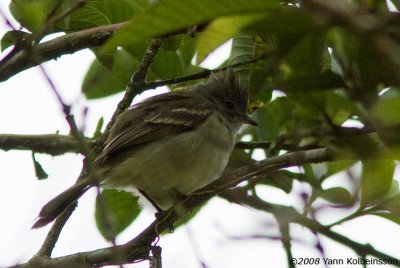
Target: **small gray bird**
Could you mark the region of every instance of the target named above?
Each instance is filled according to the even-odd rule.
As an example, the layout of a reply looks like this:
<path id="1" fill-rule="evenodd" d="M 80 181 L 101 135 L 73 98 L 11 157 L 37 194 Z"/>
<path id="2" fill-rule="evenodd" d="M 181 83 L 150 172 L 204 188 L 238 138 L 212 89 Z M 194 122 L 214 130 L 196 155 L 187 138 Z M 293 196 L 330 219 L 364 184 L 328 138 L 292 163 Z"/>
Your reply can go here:
<path id="1" fill-rule="evenodd" d="M 141 193 L 159 210 L 166 210 L 170 208 L 182 198 L 214 181 L 221 175 L 227 164 L 235 143 L 236 134 L 242 124 L 258 125 L 246 113 L 248 101 L 248 91 L 238 80 L 231 69 L 224 73 L 212 74 L 207 82 L 194 85 L 183 92 L 175 92 L 158 95 L 147 99 L 133 106 L 119 116 L 111 129 L 103 151 L 96 157 L 93 167 L 96 171 L 100 186 L 107 188 L 115 188 L 127 191 L 136 189 Z M 75 201 L 88 189 L 97 183 L 88 176 L 80 180 L 74 185 L 54 198 L 42 208 L 33 228 L 39 228 L 51 222 L 70 204 Z"/>

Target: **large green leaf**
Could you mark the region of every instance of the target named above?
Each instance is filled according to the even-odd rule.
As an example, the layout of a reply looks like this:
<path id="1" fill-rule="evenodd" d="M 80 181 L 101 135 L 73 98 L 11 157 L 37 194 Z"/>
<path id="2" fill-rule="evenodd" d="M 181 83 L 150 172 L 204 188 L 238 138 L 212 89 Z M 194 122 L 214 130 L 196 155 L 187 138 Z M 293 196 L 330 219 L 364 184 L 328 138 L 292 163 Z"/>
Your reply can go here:
<path id="1" fill-rule="evenodd" d="M 384 123 L 388 125 L 392 125 L 399 124 L 400 122 L 400 118 L 399 114 L 400 108 L 400 97 L 396 97 L 392 98 L 387 98 L 379 100 L 375 105 L 373 109 L 373 113 L 379 121 Z"/>
<path id="2" fill-rule="evenodd" d="M 376 159 L 371 159 L 363 161 L 363 167 L 361 181 L 361 203 L 364 207 L 374 203 L 378 201 L 384 197 L 390 189 L 392 184 L 395 165 L 394 160 L 390 159 L 385 159 L 378 157 L 374 158 Z"/>
<path id="3" fill-rule="evenodd" d="M 96 203 L 95 218 L 97 227 L 104 238 L 108 240 L 112 240 L 135 220 L 141 210 L 138 204 L 138 198 L 134 196 L 130 193 L 113 189 L 104 189 L 98 197 L 97 196 Z"/>
<path id="4" fill-rule="evenodd" d="M 250 33 L 244 32 L 234 38 L 233 38 L 231 50 L 229 58 L 229 64 L 235 64 L 249 60 L 255 56 L 254 52 L 255 48 L 254 35 Z M 245 65 L 235 69 L 236 74 L 237 74 L 242 82 L 248 83 L 250 78 L 251 66 Z M 250 93 L 250 98 L 254 95 Z"/>
<path id="5" fill-rule="evenodd" d="M 151 72 L 154 74 L 157 79 L 167 79 L 184 75 L 184 65 L 181 60 L 181 59 L 176 51 L 170 51 L 161 49 L 157 54 L 154 59 L 153 63 L 150 68 Z"/>
<path id="6" fill-rule="evenodd" d="M 356 160 L 339 160 L 335 161 L 326 163 L 327 168 L 327 172 L 326 177 L 329 177 L 340 172 L 342 172 L 346 170 L 356 163 Z"/>
<path id="7" fill-rule="evenodd" d="M 318 196 L 332 203 L 342 205 L 346 205 L 351 204 L 352 200 L 352 196 L 348 190 L 342 187 L 334 187 L 326 189 L 325 189 L 318 193 Z"/>
<path id="8" fill-rule="evenodd" d="M 113 61 L 112 68 L 108 69 L 96 59 L 91 65 L 82 83 L 82 90 L 88 99 L 92 99 L 104 97 L 124 90 L 129 81 L 131 76 L 138 66 L 138 60 L 126 51 L 124 50 L 118 50 L 115 54 Z"/>
<path id="9" fill-rule="evenodd" d="M 301 77 L 318 74 L 325 70 L 330 69 L 330 64 L 328 61 L 328 66 L 322 64 L 326 64 L 326 60 L 323 61 L 323 54 L 325 58 L 329 58 L 328 49 L 325 43 L 325 37 L 324 33 L 319 33 L 317 32 L 312 34 L 304 34 L 288 52 L 282 62 L 283 66 L 281 67 L 283 78 L 284 80 L 294 77 Z"/>
<path id="10" fill-rule="evenodd" d="M 203 61 L 207 55 L 230 38 L 235 36 L 240 33 L 243 29 L 257 21 L 262 19 L 266 15 L 261 13 L 249 13 L 251 14 L 230 16 L 218 18 L 213 21 L 209 23 L 204 31 L 200 33 L 198 40 L 197 47 L 198 51 L 197 58 L 197 62 Z"/>
<path id="11" fill-rule="evenodd" d="M 256 129 L 257 133 L 257 140 L 267 141 L 274 142 L 277 137 L 279 133 L 279 130 L 277 122 L 275 118 L 275 116 L 268 105 L 266 105 L 256 111 L 255 114 L 256 120 L 259 125 Z"/>
<path id="12" fill-rule="evenodd" d="M 285 80 L 272 82 L 272 86 L 277 88 L 281 88 L 285 90 L 285 92 L 302 91 L 310 91 L 332 89 L 343 87 L 345 84 L 343 80 L 340 76 L 329 71 L 330 72 L 326 72 L 318 74 L 304 74 L 302 75 L 296 72 L 293 73 L 293 77 L 288 78 Z"/>
<path id="13" fill-rule="evenodd" d="M 253 64 L 240 66 L 234 70 L 239 76 L 240 80 L 248 86 L 250 98 L 250 104 L 252 105 L 261 106 L 270 101 L 272 94 L 272 89 L 270 88 L 264 83 L 267 78 L 267 75 L 270 70 L 267 66 L 270 64 L 270 60 L 266 59 Z M 229 64 L 234 64 L 241 63 L 260 56 L 272 50 L 266 43 L 256 41 L 261 38 L 251 33 L 245 31 L 233 38 L 231 52 L 229 59 Z"/>
<path id="14" fill-rule="evenodd" d="M 121 0 L 117 1 L 111 0 L 92 0 L 86 1 L 85 5 L 78 8 L 78 0 L 63 0 L 61 4 L 54 14 L 55 18 L 63 12 L 68 12 L 74 10 L 70 15 L 58 20 L 56 25 L 52 25 L 53 29 L 45 29 L 52 31 L 74 31 L 102 25 L 125 21 L 131 18 L 138 12 L 149 6 L 148 0 Z M 33 32 L 41 30 L 49 16 L 53 12 L 53 8 L 57 1 L 51 0 L 13 0 L 10 5 L 10 9 L 13 15 L 24 27 Z"/>
<path id="15" fill-rule="evenodd" d="M 289 53 L 296 46 L 303 42 L 303 47 L 308 48 L 306 43 L 312 40 L 309 36 L 308 41 L 302 37 L 313 35 L 315 37 L 314 41 L 319 41 L 316 39 L 321 39 L 321 34 L 324 33 L 317 29 L 315 23 L 309 15 L 301 9 L 292 6 L 286 7 L 266 13 L 263 19 L 251 25 L 248 29 L 249 30 L 253 31 L 262 38 L 264 42 L 268 43 L 272 47 L 279 51 L 281 56 L 283 57 Z M 321 49 L 318 49 L 311 57 L 312 60 L 320 55 Z M 309 55 L 311 52 L 307 50 L 306 54 Z M 293 52 L 292 53 L 295 57 L 297 55 Z M 303 57 L 303 55 L 298 55 L 299 57 Z M 311 46 L 307 49 L 311 50 Z"/>
<path id="16" fill-rule="evenodd" d="M 10 4 L 10 10 L 12 14 L 17 21 L 21 23 L 21 25 L 32 32 L 40 30 L 48 17 L 53 8 L 55 4 L 55 0 L 13 0 Z"/>
<path id="17" fill-rule="evenodd" d="M 302 174 L 296 173 L 286 170 L 279 170 L 277 171 L 272 173 L 265 177 L 258 180 L 258 183 L 263 184 L 270 185 L 282 190 L 286 193 L 290 193 L 292 189 L 293 183 L 294 180 L 302 176 Z"/>
<path id="18" fill-rule="evenodd" d="M 3 51 L 9 47 L 29 37 L 30 35 L 29 33 L 22 31 L 15 30 L 11 30 L 11 31 L 6 32 L 1 39 L 1 51 Z"/>
<path id="19" fill-rule="evenodd" d="M 84 79 L 82 86 L 82 90 L 88 99 L 93 99 L 108 96 L 119 92 L 125 89 L 131 78 L 138 66 L 141 57 L 144 52 L 146 47 L 146 43 L 135 43 L 127 49 L 118 49 L 114 54 L 106 55 L 108 54 L 97 53 L 98 57 L 91 65 Z M 189 69 L 190 62 L 181 55 L 180 50 L 176 51 L 172 51 L 160 49 L 153 61 L 148 74 L 148 79 L 167 79 L 184 75 Z"/>
<path id="20" fill-rule="evenodd" d="M 137 13 L 145 9 L 149 4 L 147 0 L 118 0 L 120 1 L 109 0 L 95 1 L 93 0 L 88 2 L 85 6 L 79 9 L 68 17 L 66 20 L 67 21 L 65 30 L 74 31 L 98 26 L 108 24 L 116 23 L 126 21 L 131 18 Z"/>
<path id="21" fill-rule="evenodd" d="M 190 73 L 190 71 L 193 65 L 192 66 L 192 61 L 194 57 L 196 50 L 195 48 L 196 44 L 196 38 L 190 36 L 186 34 L 183 34 L 178 52 L 178 54 L 181 60 L 182 65 L 185 71 L 185 73 Z"/>
<path id="22" fill-rule="evenodd" d="M 196 0 L 164 0 L 157 3 L 150 8 L 133 19 L 131 24 L 123 29 L 113 38 L 106 45 L 107 49 L 120 45 L 125 46 L 151 37 L 160 36 L 179 30 L 183 29 L 188 26 L 206 23 L 218 17 L 233 15 L 267 11 L 273 9 L 279 9 L 281 5 L 279 0 L 239 0 L 235 1 L 225 0 L 204 0 L 200 1 Z"/>

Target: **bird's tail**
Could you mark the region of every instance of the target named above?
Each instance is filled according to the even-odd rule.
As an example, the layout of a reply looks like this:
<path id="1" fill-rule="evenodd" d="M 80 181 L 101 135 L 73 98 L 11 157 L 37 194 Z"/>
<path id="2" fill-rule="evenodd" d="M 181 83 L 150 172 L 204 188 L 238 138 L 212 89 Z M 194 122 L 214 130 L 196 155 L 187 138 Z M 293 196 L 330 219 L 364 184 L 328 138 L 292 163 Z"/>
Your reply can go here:
<path id="1" fill-rule="evenodd" d="M 58 195 L 47 203 L 41 210 L 38 217 L 32 227 L 32 229 L 39 228 L 44 226 L 51 222 L 66 208 L 72 203 L 74 202 L 88 190 L 91 186 L 86 182 L 82 180 L 69 188 L 65 191 Z"/>

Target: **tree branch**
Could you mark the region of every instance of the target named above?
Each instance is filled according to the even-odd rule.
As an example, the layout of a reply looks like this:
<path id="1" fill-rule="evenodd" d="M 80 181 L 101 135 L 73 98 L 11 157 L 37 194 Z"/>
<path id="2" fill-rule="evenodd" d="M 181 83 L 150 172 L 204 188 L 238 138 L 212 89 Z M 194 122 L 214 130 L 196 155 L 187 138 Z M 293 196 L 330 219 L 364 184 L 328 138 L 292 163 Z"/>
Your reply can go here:
<path id="1" fill-rule="evenodd" d="M 79 142 L 76 139 L 76 138 L 70 135 L 49 134 L 39 135 L 28 135 L 6 134 L 0 134 L 0 150 L 29 150 L 33 151 L 37 153 L 43 153 L 56 156 L 69 152 L 74 153 L 81 153 L 83 152 Z M 93 140 L 87 139 L 87 143 L 92 146 L 94 144 Z"/>
<path id="2" fill-rule="evenodd" d="M 207 78 L 211 73 L 212 72 L 220 71 L 224 71 L 228 69 L 231 69 L 246 65 L 252 64 L 260 61 L 277 53 L 274 50 L 273 52 L 267 53 L 251 59 L 219 68 L 214 70 L 210 70 L 206 69 L 202 71 L 192 74 L 180 77 L 158 81 L 156 81 L 150 82 L 146 84 L 146 89 L 149 89 L 167 85 L 181 83 L 198 79 Z"/>
<path id="3" fill-rule="evenodd" d="M 71 135 L 50 134 L 45 134 L 37 135 L 33 134 L 29 135 L 9 134 L 0 134 L 0 150 L 30 150 L 39 153 L 43 153 L 56 156 L 65 153 L 82 153 L 83 149 L 79 146 L 79 142 Z M 237 142 L 235 146 L 236 149 L 254 149 L 258 148 L 265 149 L 269 149 L 273 144 L 277 149 L 290 150 L 304 150 L 321 148 L 315 145 L 301 147 L 297 144 L 293 143 L 287 143 L 286 140 L 307 137 L 331 137 L 356 136 L 374 133 L 370 128 L 363 128 L 341 127 L 335 130 L 309 130 L 299 131 L 295 133 L 285 134 L 281 135 L 276 139 L 282 143 L 278 146 L 273 143 L 264 141 L 246 142 Z M 388 134 L 394 134 L 398 132 L 400 127 L 394 126 L 395 127 L 385 129 Z M 95 143 L 95 140 L 87 138 L 86 143 L 92 147 Z"/>
<path id="4" fill-rule="evenodd" d="M 88 29 L 68 34 L 62 36 L 40 44 L 32 46 L 29 50 L 22 50 L 17 53 L 6 62 L 0 62 L 0 82 L 4 81 L 22 71 L 38 65 L 44 62 L 61 56 L 67 54 L 71 54 L 76 52 L 85 48 L 100 46 L 117 30 L 127 24 L 127 22 L 112 24 Z M 35 58 L 31 57 L 33 52 L 36 56 Z"/>

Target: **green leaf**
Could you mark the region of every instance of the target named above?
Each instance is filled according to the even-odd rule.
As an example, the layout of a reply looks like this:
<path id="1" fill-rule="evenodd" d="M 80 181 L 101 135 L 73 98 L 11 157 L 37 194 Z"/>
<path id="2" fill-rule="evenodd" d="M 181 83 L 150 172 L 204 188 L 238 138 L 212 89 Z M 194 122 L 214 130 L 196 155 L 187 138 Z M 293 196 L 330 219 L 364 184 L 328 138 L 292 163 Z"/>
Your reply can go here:
<path id="1" fill-rule="evenodd" d="M 253 159 L 252 159 L 250 154 L 245 152 L 245 150 L 234 150 L 231 155 L 229 159 L 229 161 L 227 167 L 224 172 L 229 172 L 243 166 L 252 164 L 256 161 Z"/>
<path id="2" fill-rule="evenodd" d="M 262 184 L 270 185 L 280 189 L 287 193 L 290 193 L 292 189 L 293 184 L 293 180 L 294 180 L 302 176 L 302 174 L 291 172 L 287 170 L 279 170 L 275 172 L 260 180 L 259 182 Z"/>
<path id="3" fill-rule="evenodd" d="M 301 76 L 296 72 L 294 72 L 296 75 L 283 81 L 278 82 L 274 82 L 274 87 L 283 88 L 285 92 L 304 91 L 312 90 L 313 91 L 325 89 L 333 89 L 343 87 L 345 84 L 342 78 L 338 75 L 332 72 L 328 71 L 320 74 L 313 74 Z"/>
<path id="4" fill-rule="evenodd" d="M 138 60 L 129 53 L 124 50 L 119 50 L 115 53 L 114 57 L 112 69 L 105 68 L 96 58 L 91 65 L 82 83 L 82 90 L 87 99 L 95 99 L 111 95 L 124 90 L 134 72 L 137 68 L 138 64 Z"/>
<path id="5" fill-rule="evenodd" d="M 52 10 L 55 4 L 55 0 L 13 0 L 10 4 L 10 10 L 12 14 L 17 21 L 21 23 L 21 25 L 32 32 L 37 31 L 41 29 L 48 16 Z"/>
<path id="6" fill-rule="evenodd" d="M 180 46 L 181 41 L 182 39 L 182 35 L 172 35 L 174 36 L 170 36 L 163 40 L 162 41 L 161 48 L 167 51 L 177 51 Z"/>
<path id="7" fill-rule="evenodd" d="M 335 174 L 346 170 L 357 162 L 356 160 L 339 160 L 335 161 L 326 163 L 327 167 L 327 177 L 329 177 Z"/>
<path id="8" fill-rule="evenodd" d="M 164 0 L 157 3 L 133 19 L 131 24 L 119 31 L 119 33 L 106 44 L 106 49 L 120 45 L 124 46 L 156 36 L 162 36 L 175 31 L 183 29 L 188 26 L 202 24 L 210 21 L 218 17 L 241 14 L 252 12 L 262 12 L 274 9 L 278 9 L 282 7 L 279 0 L 239 0 L 235 1 L 225 0 L 205 0 L 201 1 L 195 0 Z"/>
<path id="9" fill-rule="evenodd" d="M 253 31 L 272 47 L 278 50 L 282 56 L 287 55 L 294 47 L 298 45 L 305 36 L 312 34 L 321 36 L 319 30 L 318 32 L 315 26 L 315 22 L 309 14 L 300 9 L 287 6 L 283 8 L 275 10 L 269 10 L 263 20 L 262 20 L 250 26 L 248 30 Z M 315 51 L 317 55 L 312 55 L 312 58 L 318 57 L 319 51 Z M 308 55 L 311 52 L 307 52 Z"/>
<path id="10" fill-rule="evenodd" d="M 235 36 L 240 33 L 243 29 L 257 21 L 261 19 L 266 15 L 257 13 L 249 13 L 251 14 L 239 15 L 218 18 L 208 24 L 205 30 L 199 34 L 197 45 L 198 52 L 197 57 L 197 63 L 201 62 L 215 49 L 231 38 Z"/>
<path id="11" fill-rule="evenodd" d="M 10 30 L 12 31 L 9 31 L 5 34 L 4 35 L 1 40 L 1 51 L 3 51 L 9 47 L 18 43 L 22 41 L 27 38 L 30 34 L 26 32 L 22 31 L 14 30 Z"/>
<path id="12" fill-rule="evenodd" d="M 257 138 L 258 140 L 267 141 L 275 141 L 279 134 L 279 130 L 278 125 L 270 108 L 268 105 L 266 105 L 259 109 L 255 112 L 255 118 L 259 125 L 256 129 L 257 133 Z"/>
<path id="13" fill-rule="evenodd" d="M 364 134 L 363 135 L 347 136 L 343 136 L 334 140 L 334 144 L 340 148 L 346 155 L 348 158 L 349 156 L 363 159 L 369 159 L 375 157 L 381 151 L 376 141 L 370 135 Z"/>
<path id="14" fill-rule="evenodd" d="M 361 203 L 363 206 L 367 206 L 376 202 L 380 200 L 389 191 L 392 184 L 395 165 L 394 160 L 388 159 L 383 159 L 378 157 L 373 159 L 363 161 L 363 165 L 361 181 Z"/>
<path id="15" fill-rule="evenodd" d="M 334 125 L 339 126 L 343 124 L 346 121 L 351 118 L 351 116 L 355 113 L 355 109 L 354 104 L 343 92 L 339 91 L 328 91 L 324 93 L 326 97 L 325 109 L 324 111 Z"/>
<path id="16" fill-rule="evenodd" d="M 386 124 L 389 125 L 399 124 L 400 122 L 399 112 L 400 110 L 400 98 L 397 97 L 393 98 L 382 99 L 377 102 L 373 109 L 373 115 L 376 116 L 377 120 Z"/>
<path id="17" fill-rule="evenodd" d="M 99 117 L 101 118 L 99 119 L 97 124 L 96 127 L 95 131 L 93 135 L 93 138 L 97 139 L 98 138 L 102 135 L 101 129 L 102 129 L 104 123 L 104 119 L 103 117 Z"/>
<path id="18" fill-rule="evenodd" d="M 236 68 L 235 71 L 239 76 L 240 79 L 243 83 L 248 85 L 248 87 L 250 98 L 250 104 L 255 104 L 257 107 L 266 103 L 269 102 L 272 96 L 272 89 L 265 86 L 265 81 L 268 75 L 269 70 L 268 66 L 271 62 L 267 60 L 263 60 L 251 65 L 246 65 Z M 256 36 L 252 33 L 247 32 L 243 32 L 234 38 L 233 37 L 231 52 L 229 59 L 229 64 L 234 64 L 244 62 L 262 55 L 274 49 L 265 43 L 256 41 L 260 39 L 260 37 Z"/>
<path id="19" fill-rule="evenodd" d="M 325 189 L 319 193 L 319 197 L 320 197 L 330 202 L 335 204 L 346 205 L 351 204 L 352 200 L 352 196 L 348 190 L 342 187 L 332 187 L 334 188 Z"/>
<path id="20" fill-rule="evenodd" d="M 153 74 L 156 79 L 167 79 L 184 75 L 184 66 L 181 61 L 181 59 L 176 51 L 170 51 L 161 49 L 156 55 L 152 64 L 150 68 L 151 73 Z"/>
<path id="21" fill-rule="evenodd" d="M 35 153 L 33 151 L 32 154 L 32 158 L 34 165 L 35 173 L 36 177 L 40 180 L 47 179 L 48 177 L 48 175 L 43 168 L 41 164 L 37 161 L 35 157 Z"/>
<path id="22" fill-rule="evenodd" d="M 231 50 L 229 58 L 229 64 L 235 64 L 249 60 L 255 56 L 254 53 L 255 48 L 254 35 L 246 32 L 244 32 L 234 38 L 233 38 Z M 235 69 L 235 73 L 239 76 L 240 80 L 245 83 L 249 83 L 248 82 L 250 78 L 251 66 L 245 65 Z M 250 93 L 250 97 L 254 94 Z M 249 93 L 251 90 L 249 88 Z"/>
<path id="23" fill-rule="evenodd" d="M 130 193 L 113 189 L 104 189 L 96 200 L 96 205 L 95 216 L 97 228 L 105 239 L 112 240 L 135 220 L 141 210 L 138 204 L 138 198 L 134 196 Z"/>
<path id="24" fill-rule="evenodd" d="M 108 54 L 101 50 L 96 52 L 97 58 L 91 65 L 82 83 L 82 90 L 88 99 L 93 99 L 100 98 L 114 94 L 124 90 L 129 82 L 131 77 L 137 69 L 139 62 L 146 48 L 146 43 L 137 43 L 132 46 L 117 50 L 114 54 Z M 187 39 L 183 45 L 179 47 L 178 51 L 169 51 L 162 49 L 159 50 L 150 67 L 147 78 L 156 80 L 163 79 L 167 79 L 184 75 L 187 70 L 190 69 L 190 62 L 187 62 L 189 55 L 182 55 L 181 51 L 187 49 L 186 54 L 190 48 L 184 47 L 189 45 Z"/>
<path id="25" fill-rule="evenodd" d="M 143 10 L 150 5 L 147 0 L 121 0 L 117 1 L 113 0 L 106 0 L 98 1 L 93 0 L 88 2 L 85 6 L 79 9 L 68 17 L 68 22 L 66 26 L 65 30 L 71 31 L 75 31 L 103 25 L 116 23 L 126 21 L 131 18 L 137 13 Z"/>
<path id="26" fill-rule="evenodd" d="M 194 66 L 191 64 L 196 51 L 195 46 L 196 42 L 196 38 L 190 36 L 186 34 L 183 34 L 182 37 L 179 49 L 178 50 L 178 54 L 181 60 L 182 65 L 184 70 L 185 70 L 185 73 L 190 73 L 191 69 Z"/>
<path id="27" fill-rule="evenodd" d="M 317 32 L 312 34 L 304 34 L 287 53 L 285 58 L 283 62 L 284 67 L 281 67 L 283 73 L 284 79 L 314 75 L 321 73 L 325 69 L 330 69 L 330 63 L 328 68 L 322 64 L 323 55 L 328 53 L 328 48 L 325 43 L 325 34 Z"/>

